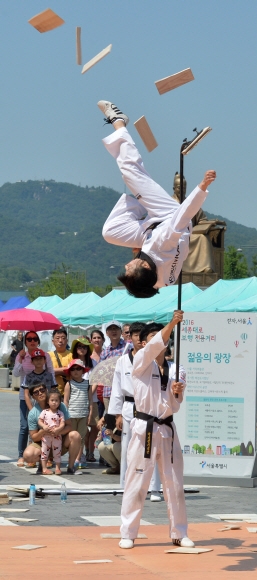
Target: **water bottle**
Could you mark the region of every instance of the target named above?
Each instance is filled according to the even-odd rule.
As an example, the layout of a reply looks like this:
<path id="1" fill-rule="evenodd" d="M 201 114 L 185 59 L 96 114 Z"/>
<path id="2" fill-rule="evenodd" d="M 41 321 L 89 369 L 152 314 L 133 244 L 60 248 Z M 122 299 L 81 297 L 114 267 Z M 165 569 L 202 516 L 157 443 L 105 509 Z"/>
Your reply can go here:
<path id="1" fill-rule="evenodd" d="M 110 435 L 106 434 L 106 429 L 104 426 L 102 430 L 102 435 L 103 441 L 105 445 L 108 445 L 112 443 L 112 439 Z"/>
<path id="2" fill-rule="evenodd" d="M 29 497 L 29 505 L 35 505 L 36 489 L 35 484 L 30 484 Z"/>
<path id="3" fill-rule="evenodd" d="M 67 491 L 65 483 L 62 483 L 61 488 L 61 496 L 60 494 L 61 501 L 62 503 L 66 503 L 67 501 Z"/>

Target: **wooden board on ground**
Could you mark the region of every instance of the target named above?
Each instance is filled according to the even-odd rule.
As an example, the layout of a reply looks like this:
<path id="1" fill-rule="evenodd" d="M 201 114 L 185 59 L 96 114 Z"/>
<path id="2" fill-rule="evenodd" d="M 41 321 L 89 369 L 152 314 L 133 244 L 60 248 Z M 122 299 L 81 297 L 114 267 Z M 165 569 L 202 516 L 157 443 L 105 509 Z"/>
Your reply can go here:
<path id="1" fill-rule="evenodd" d="M 10 498 L 8 497 L 0 497 L 0 505 L 6 505 L 10 503 Z"/>
<path id="2" fill-rule="evenodd" d="M 86 72 L 101 60 L 110 53 L 112 48 L 112 44 L 110 44 L 104 49 L 89 61 L 84 65 L 82 70 L 81 73 L 82 74 L 86 73 Z"/>
<path id="3" fill-rule="evenodd" d="M 82 60 L 81 43 L 81 27 L 76 27 L 76 61 L 78 65 L 80 65 L 82 64 Z"/>
<path id="4" fill-rule="evenodd" d="M 253 533 L 257 533 L 257 528 L 255 527 L 252 528 L 248 527 L 247 526 L 247 531 Z"/>
<path id="5" fill-rule="evenodd" d="M 75 564 L 91 564 L 108 563 L 112 563 L 112 560 L 108 560 L 107 559 L 103 560 L 86 560 L 78 561 L 74 561 Z"/>
<path id="6" fill-rule="evenodd" d="M 5 520 L 16 522 L 25 522 L 23 523 L 38 521 L 38 519 L 27 518 L 13 517 L 6 517 Z"/>
<path id="7" fill-rule="evenodd" d="M 111 533 L 101 533 L 100 535 L 102 539 L 119 539 L 121 538 L 121 534 L 119 533 L 109 534 Z M 147 536 L 144 534 L 138 534 L 137 537 L 137 539 L 147 539 Z"/>
<path id="8" fill-rule="evenodd" d="M 229 525 L 231 526 L 227 526 L 218 530 L 220 532 L 231 530 L 237 530 L 241 529 L 241 526 L 237 525 Z"/>
<path id="9" fill-rule="evenodd" d="M 31 18 L 28 22 L 29 23 L 41 33 L 47 32 L 56 28 L 64 24 L 64 20 L 56 14 L 53 10 L 49 9 L 46 9 L 46 10 L 42 12 Z"/>
<path id="10" fill-rule="evenodd" d="M 25 509 L 21 508 L 0 508 L 0 512 L 16 512 L 14 513 L 21 512 L 28 512 L 29 510 L 29 508 L 23 508 Z"/>
<path id="11" fill-rule="evenodd" d="M 156 87 L 160 95 L 161 95 L 172 90 L 177 88 L 195 79 L 192 72 L 190 68 L 188 68 L 172 75 L 159 80 L 155 82 Z"/>
<path id="12" fill-rule="evenodd" d="M 134 125 L 138 132 L 142 140 L 146 147 L 149 152 L 153 151 L 158 145 L 158 144 L 146 119 L 145 116 L 141 116 L 134 124 Z"/>
<path id="13" fill-rule="evenodd" d="M 27 550 L 32 550 L 41 548 L 45 548 L 47 546 L 43 545 L 37 545 L 27 544 L 25 545 L 24 545 L 12 547 L 12 549 Z"/>
<path id="14" fill-rule="evenodd" d="M 187 548 L 179 547 L 174 549 L 165 551 L 165 553 L 171 553 L 190 554 L 199 554 L 207 552 L 213 551 L 213 549 L 199 548 Z"/>

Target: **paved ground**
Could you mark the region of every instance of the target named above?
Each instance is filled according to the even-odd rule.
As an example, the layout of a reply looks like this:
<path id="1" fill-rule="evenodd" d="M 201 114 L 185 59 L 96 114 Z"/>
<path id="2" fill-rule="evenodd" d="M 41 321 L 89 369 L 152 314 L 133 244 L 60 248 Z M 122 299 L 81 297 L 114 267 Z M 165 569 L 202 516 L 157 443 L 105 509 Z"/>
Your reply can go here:
<path id="1" fill-rule="evenodd" d="M 27 502 L 13 502 L 8 508 L 29 508 L 29 512 L 18 514 L 22 517 L 36 518 L 36 522 L 18 524 L 5 527 L 0 555 L 1 563 L 0 578 L 35 578 L 44 578 L 47 571 L 56 577 L 70 578 L 75 573 L 77 577 L 88 574 L 94 577 L 103 574 L 107 577 L 127 579 L 133 574 L 146 580 L 156 577 L 183 580 L 190 575 L 193 580 L 208 575 L 209 580 L 216 578 L 218 573 L 223 580 L 228 575 L 234 580 L 233 572 L 241 572 L 235 576 L 244 579 L 249 572 L 256 574 L 257 556 L 257 536 L 246 531 L 247 524 L 243 522 L 241 531 L 217 532 L 224 525 L 211 518 L 207 514 L 229 513 L 256 514 L 257 521 L 257 488 L 199 487 L 199 493 L 186 494 L 186 500 L 189 523 L 189 534 L 200 546 L 213 548 L 213 552 L 195 556 L 168 555 L 163 552 L 171 546 L 168 539 L 167 519 L 165 502 L 153 503 L 146 499 L 143 514 L 144 525 L 139 530 L 147 535 L 147 540 L 138 540 L 135 550 L 121 551 L 117 546 L 117 539 L 103 540 L 100 536 L 101 532 L 119 533 L 119 522 L 121 495 L 103 495 L 69 496 L 66 505 L 61 504 L 59 495 L 37 500 L 35 506 L 29 506 Z M 6 490 L 9 485 L 27 487 L 33 481 L 37 487 L 58 489 L 63 480 L 68 488 L 77 488 L 83 490 L 119 489 L 119 477 L 103 475 L 102 468 L 98 463 L 92 464 L 79 476 L 66 476 L 64 463 L 62 477 L 36 476 L 34 469 L 16 468 L 17 452 L 17 441 L 19 418 L 17 393 L 0 391 L 0 491 Z M 28 543 L 47 545 L 44 549 L 31 552 L 19 552 L 15 559 L 12 546 Z M 112 564 L 74 565 L 73 560 L 93 559 L 112 559 Z M 3 518 L 8 512 L 0 512 L 0 525 L 8 523 Z"/>

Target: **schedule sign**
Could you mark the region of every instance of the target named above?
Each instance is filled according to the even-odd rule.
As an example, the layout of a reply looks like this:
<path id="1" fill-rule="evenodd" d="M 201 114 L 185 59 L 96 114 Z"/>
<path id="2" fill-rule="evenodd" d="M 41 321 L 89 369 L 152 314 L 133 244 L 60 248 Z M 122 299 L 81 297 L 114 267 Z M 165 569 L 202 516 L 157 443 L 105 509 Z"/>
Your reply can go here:
<path id="1" fill-rule="evenodd" d="M 178 413 L 174 417 L 184 457 L 184 474 L 190 475 L 251 476 L 256 447 L 256 313 L 212 313 L 185 313 L 181 329 L 181 364 L 185 367 L 187 375 L 187 385 L 183 402 Z"/>

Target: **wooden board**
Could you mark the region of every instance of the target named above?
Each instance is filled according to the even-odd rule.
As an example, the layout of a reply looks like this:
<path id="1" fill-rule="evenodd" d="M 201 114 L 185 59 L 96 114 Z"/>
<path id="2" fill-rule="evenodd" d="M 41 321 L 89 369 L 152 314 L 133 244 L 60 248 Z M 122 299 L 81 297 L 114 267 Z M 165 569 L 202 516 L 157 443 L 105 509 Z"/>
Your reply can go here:
<path id="1" fill-rule="evenodd" d="M 101 60 L 110 53 L 112 48 L 112 44 L 110 44 L 104 49 L 89 61 L 84 65 L 82 70 L 81 74 L 83 74 L 86 72 Z"/>
<path id="2" fill-rule="evenodd" d="M 6 505 L 10 503 L 10 498 L 8 497 L 0 497 L 0 505 Z"/>
<path id="3" fill-rule="evenodd" d="M 149 152 L 153 151 L 158 145 L 158 144 L 146 119 L 145 116 L 143 116 L 137 120 L 134 124 L 134 125 L 138 132 L 142 140 L 146 147 Z"/>
<path id="4" fill-rule="evenodd" d="M 76 61 L 78 65 L 80 65 L 82 64 L 82 60 L 81 43 L 81 27 L 76 27 Z"/>
<path id="5" fill-rule="evenodd" d="M 188 68 L 173 75 L 166 77 L 155 82 L 156 87 L 160 95 L 161 95 L 172 90 L 177 88 L 182 85 L 194 80 L 194 77 L 192 72 L 190 68 Z"/>
<path id="6" fill-rule="evenodd" d="M 56 14 L 53 10 L 49 9 L 46 9 L 46 10 L 42 12 L 31 18 L 28 22 L 30 24 L 35 28 L 41 33 L 47 32 L 56 28 L 64 24 L 64 20 Z"/>
<path id="7" fill-rule="evenodd" d="M 45 548 L 47 546 L 42 545 L 38 545 L 26 544 L 28 545 L 24 545 L 12 547 L 12 549 L 27 550 L 32 550 L 41 548 Z"/>
<path id="8" fill-rule="evenodd" d="M 75 564 L 91 564 L 108 563 L 112 563 L 112 560 L 108 560 L 107 559 L 103 560 L 86 560 L 78 561 L 74 561 Z"/>
<path id="9" fill-rule="evenodd" d="M 199 554 L 208 552 L 213 551 L 213 549 L 199 548 L 187 548 L 179 547 L 174 549 L 165 551 L 165 553 L 170 554 L 168 553 L 193 554 Z"/>

